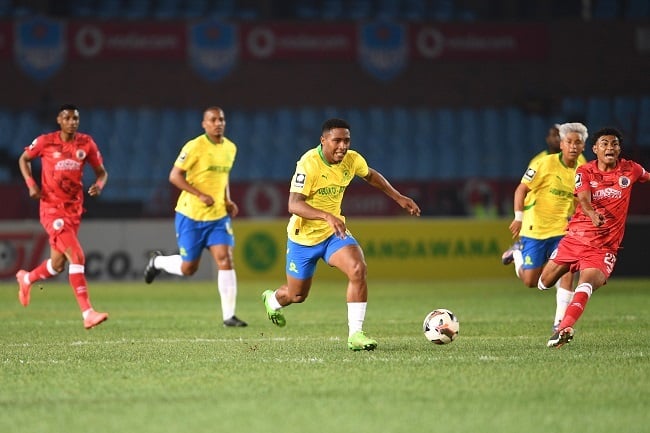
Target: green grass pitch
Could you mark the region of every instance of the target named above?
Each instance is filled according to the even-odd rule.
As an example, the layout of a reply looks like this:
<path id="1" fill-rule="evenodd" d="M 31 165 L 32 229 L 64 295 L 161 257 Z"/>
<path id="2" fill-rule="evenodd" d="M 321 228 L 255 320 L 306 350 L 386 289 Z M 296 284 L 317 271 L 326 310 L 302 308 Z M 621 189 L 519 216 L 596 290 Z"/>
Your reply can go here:
<path id="1" fill-rule="evenodd" d="M 33 287 L 31 306 L 24 308 L 18 303 L 15 284 L 4 283 L 0 292 L 0 433 L 62 432 L 175 432 L 286 433 L 357 432 L 529 432 L 650 432 L 650 279 L 611 279 L 609 284 L 595 293 L 577 327 L 574 341 L 559 349 L 546 349 L 555 306 L 555 292 L 524 288 L 515 278 L 500 280 L 409 282 L 371 280 L 365 331 L 380 343 L 375 352 L 351 352 L 346 348 L 347 326 L 344 279 L 337 283 L 316 281 L 307 302 L 286 308 L 287 328 L 276 328 L 267 320 L 260 296 L 267 283 L 239 282 L 238 316 L 250 323 L 246 329 L 223 328 L 215 282 L 186 280 L 180 281 L 89 283 L 95 308 L 110 312 L 110 320 L 91 331 L 84 330 L 74 297 L 63 279 Z M 436 346 L 424 339 L 421 328 L 424 316 L 435 307 L 450 308 L 460 319 L 460 337 L 450 345 Z"/>

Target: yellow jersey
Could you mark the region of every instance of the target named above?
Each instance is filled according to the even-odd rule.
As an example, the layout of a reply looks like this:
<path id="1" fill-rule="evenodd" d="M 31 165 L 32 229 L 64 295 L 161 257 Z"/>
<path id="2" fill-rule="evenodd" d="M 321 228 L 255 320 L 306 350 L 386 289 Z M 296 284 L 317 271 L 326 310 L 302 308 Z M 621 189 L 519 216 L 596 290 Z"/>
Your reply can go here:
<path id="1" fill-rule="evenodd" d="M 229 174 L 235 160 L 237 149 L 235 144 L 224 136 L 222 143 L 214 143 L 210 139 L 204 134 L 186 142 L 173 165 L 186 172 L 186 181 L 201 191 L 213 197 L 215 203 L 211 206 L 207 206 L 196 196 L 185 191 L 181 191 L 175 210 L 189 218 L 198 221 L 212 221 L 220 219 L 227 215 L 225 203 L 225 192 L 229 182 Z"/>
<path id="2" fill-rule="evenodd" d="M 306 203 L 315 208 L 332 214 L 345 221 L 341 208 L 343 198 L 346 188 L 356 175 L 365 179 L 369 172 L 369 168 L 365 159 L 357 151 L 349 150 L 341 162 L 337 164 L 329 164 L 322 154 L 321 145 L 306 152 L 297 163 L 295 172 L 291 181 L 290 192 L 303 194 L 307 197 Z M 299 244 L 308 246 L 315 245 L 323 241 L 334 233 L 327 221 L 307 219 L 292 214 L 287 227 L 287 232 L 290 240 Z"/>
<path id="3" fill-rule="evenodd" d="M 548 150 L 543 150 L 534 156 L 529 162 L 528 167 L 531 167 L 533 163 L 541 158 L 546 156 L 551 155 Z M 526 196 L 524 204 L 525 208 L 535 201 L 535 195 L 533 191 L 530 191 L 528 195 Z M 577 162 L 579 166 L 588 162 L 582 153 L 578 158 Z"/>
<path id="4" fill-rule="evenodd" d="M 575 210 L 574 197 L 575 176 L 576 168 L 583 164 L 577 161 L 576 167 L 572 168 L 565 165 L 562 160 L 562 154 L 558 153 L 544 156 L 533 162 L 524 174 L 521 181 L 531 189 L 526 198 L 532 193 L 534 200 L 525 205 L 522 226 L 520 235 L 536 239 L 547 239 L 552 237 L 565 235 L 568 220 Z"/>

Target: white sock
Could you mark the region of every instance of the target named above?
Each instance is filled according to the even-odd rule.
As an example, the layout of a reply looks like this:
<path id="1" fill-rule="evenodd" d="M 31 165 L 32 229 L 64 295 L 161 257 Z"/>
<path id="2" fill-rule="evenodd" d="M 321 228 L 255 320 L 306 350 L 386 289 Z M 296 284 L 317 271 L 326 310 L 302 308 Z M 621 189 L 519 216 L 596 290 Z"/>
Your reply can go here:
<path id="1" fill-rule="evenodd" d="M 218 289 L 221 299 L 221 305 L 223 317 L 224 320 L 231 318 L 235 315 L 236 300 L 237 292 L 237 286 L 236 273 L 234 269 L 229 270 L 219 270 L 217 278 Z"/>
<path id="2" fill-rule="evenodd" d="M 47 270 L 51 276 L 55 276 L 59 274 L 58 273 L 52 266 L 52 260 L 50 259 L 48 259 L 46 263 Z"/>
<path id="3" fill-rule="evenodd" d="M 273 292 L 273 295 L 267 298 L 268 303 L 270 307 L 274 310 L 278 310 L 282 308 L 282 306 L 277 300 L 276 296 L 277 290 Z"/>
<path id="4" fill-rule="evenodd" d="M 573 297 L 573 292 L 565 289 L 561 287 L 557 286 L 556 297 L 556 309 L 554 321 L 554 325 L 559 324 L 564 316 L 565 312 Z"/>
<path id="5" fill-rule="evenodd" d="M 361 331 L 365 317 L 367 302 L 347 302 L 348 311 L 348 315 L 349 337 L 356 332 Z"/>
<path id="6" fill-rule="evenodd" d="M 520 278 L 519 273 L 524 261 L 523 258 L 522 252 L 520 250 L 516 249 L 513 253 L 513 257 L 515 272 L 517 277 Z"/>
<path id="7" fill-rule="evenodd" d="M 170 274 L 182 276 L 183 275 L 181 270 L 182 260 L 181 255 L 171 255 L 169 256 L 155 256 L 153 263 L 155 268 L 162 270 Z"/>

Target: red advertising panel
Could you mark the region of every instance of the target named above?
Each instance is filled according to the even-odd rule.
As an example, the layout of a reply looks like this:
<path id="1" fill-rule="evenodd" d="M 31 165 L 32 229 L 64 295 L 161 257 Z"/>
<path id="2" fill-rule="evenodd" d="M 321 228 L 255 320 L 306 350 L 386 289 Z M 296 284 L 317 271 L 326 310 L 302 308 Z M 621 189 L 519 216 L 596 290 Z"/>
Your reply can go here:
<path id="1" fill-rule="evenodd" d="M 549 50 L 548 26 L 541 24 L 511 25 L 495 24 L 420 24 L 411 26 L 411 32 L 412 56 L 417 59 L 438 60 L 545 60 Z"/>
<path id="2" fill-rule="evenodd" d="M 151 22 L 97 22 L 75 21 L 69 23 L 68 32 L 68 42 L 70 58 L 75 59 L 101 60 L 122 59 L 157 59 L 180 60 L 186 58 L 186 24 L 182 22 L 163 23 Z"/>
<path id="3" fill-rule="evenodd" d="M 0 22 L 0 59 L 6 59 L 10 57 L 12 52 L 13 39 L 12 36 L 12 24 L 9 22 Z"/>
<path id="4" fill-rule="evenodd" d="M 287 59 L 350 60 L 355 59 L 357 48 L 357 27 L 352 24 L 332 24 L 273 22 L 241 25 L 242 58 L 250 60 L 279 59 Z"/>

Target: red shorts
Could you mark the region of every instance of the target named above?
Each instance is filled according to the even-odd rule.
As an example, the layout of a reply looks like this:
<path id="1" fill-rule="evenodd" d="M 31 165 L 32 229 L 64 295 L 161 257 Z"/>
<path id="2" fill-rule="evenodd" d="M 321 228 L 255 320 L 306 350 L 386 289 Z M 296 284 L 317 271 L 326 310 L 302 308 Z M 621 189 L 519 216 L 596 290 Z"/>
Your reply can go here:
<path id="1" fill-rule="evenodd" d="M 41 209 L 40 221 L 49 237 L 49 244 L 55 250 L 63 252 L 68 248 L 78 248 L 78 232 L 81 219 L 80 215 L 67 215 L 59 213 L 54 209 L 45 209 Z"/>
<path id="2" fill-rule="evenodd" d="M 616 255 L 614 251 L 598 249 L 582 243 L 569 236 L 565 236 L 559 243 L 558 247 L 551 255 L 549 259 L 558 264 L 569 264 L 571 272 L 577 272 L 585 269 L 594 268 L 599 269 L 605 276 L 607 280 L 612 273 L 616 260 Z"/>

